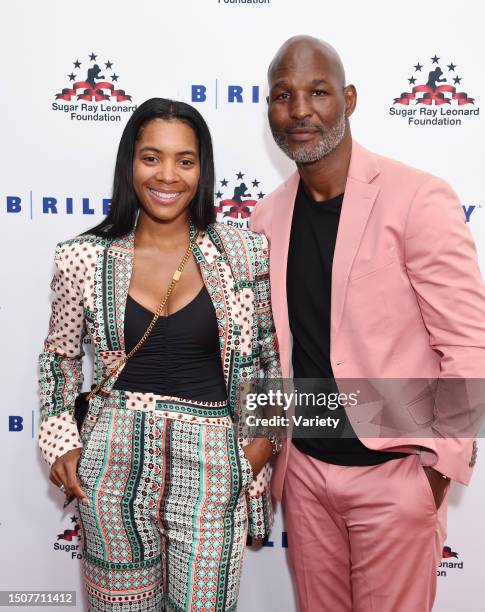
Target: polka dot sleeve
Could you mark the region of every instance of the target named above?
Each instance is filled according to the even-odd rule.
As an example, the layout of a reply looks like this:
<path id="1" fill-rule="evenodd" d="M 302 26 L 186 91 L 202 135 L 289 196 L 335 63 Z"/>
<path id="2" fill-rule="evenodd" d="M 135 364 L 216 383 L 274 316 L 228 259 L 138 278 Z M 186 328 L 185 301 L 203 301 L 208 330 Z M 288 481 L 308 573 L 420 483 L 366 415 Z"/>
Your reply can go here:
<path id="1" fill-rule="evenodd" d="M 43 352 L 39 355 L 40 419 L 38 441 L 40 449 L 48 465 L 52 466 L 56 459 L 68 451 L 82 446 L 73 414 L 75 398 L 82 388 L 83 377 L 82 370 L 82 358 L 84 354 L 82 342 L 86 332 L 83 313 L 82 289 L 78 279 L 82 272 L 79 259 L 76 255 L 75 245 L 61 243 L 57 245 L 55 256 L 55 271 L 51 286 L 54 296 L 52 304 L 48 335 L 45 340 Z"/>

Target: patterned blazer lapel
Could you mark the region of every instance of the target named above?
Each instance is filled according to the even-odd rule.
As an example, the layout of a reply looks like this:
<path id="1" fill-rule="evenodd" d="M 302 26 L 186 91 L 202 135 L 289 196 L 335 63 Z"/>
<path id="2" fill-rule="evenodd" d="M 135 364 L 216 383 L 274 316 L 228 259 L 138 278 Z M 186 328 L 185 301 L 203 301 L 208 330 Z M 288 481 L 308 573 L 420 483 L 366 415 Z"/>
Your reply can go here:
<path id="1" fill-rule="evenodd" d="M 229 400 L 231 399 L 231 373 L 233 368 L 232 359 L 233 351 L 234 321 L 235 303 L 237 304 L 229 277 L 231 273 L 225 254 L 220 250 L 223 246 L 218 244 L 217 235 L 209 230 L 200 233 L 192 251 L 200 269 L 203 280 L 213 304 L 218 324 L 219 342 L 224 378 Z"/>
<path id="2" fill-rule="evenodd" d="M 124 339 L 124 321 L 126 302 L 132 272 L 134 245 L 134 230 L 128 234 L 119 238 L 113 239 L 109 245 L 100 255 L 97 266 L 95 289 L 94 314 L 97 339 L 103 362 L 108 365 L 124 353 L 125 348 Z"/>

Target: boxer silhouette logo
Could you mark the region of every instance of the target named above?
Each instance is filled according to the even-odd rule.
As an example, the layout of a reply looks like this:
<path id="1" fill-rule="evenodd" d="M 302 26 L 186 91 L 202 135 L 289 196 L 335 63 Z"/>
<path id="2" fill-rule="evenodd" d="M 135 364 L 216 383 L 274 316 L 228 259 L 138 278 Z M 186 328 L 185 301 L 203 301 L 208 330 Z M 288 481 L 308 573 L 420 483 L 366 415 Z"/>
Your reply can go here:
<path id="1" fill-rule="evenodd" d="M 102 75 L 100 77 L 101 70 L 98 65 L 99 64 L 95 64 L 95 65 L 88 69 L 87 72 L 86 82 L 90 84 L 93 88 L 96 86 L 96 79 L 102 79 L 106 78 Z"/>
<path id="2" fill-rule="evenodd" d="M 215 206 L 218 220 L 237 227 L 247 227 L 251 213 L 258 200 L 262 199 L 265 195 L 260 186 L 260 182 L 256 179 L 246 182 L 244 179 L 245 174 L 240 171 L 235 174 L 236 180 L 233 182 L 225 178 L 219 181 L 219 187 L 215 194 L 216 202 Z"/>
<path id="3" fill-rule="evenodd" d="M 234 187 L 234 192 L 232 200 L 225 201 L 230 205 L 229 213 L 237 213 L 243 216 L 249 216 L 251 212 L 251 207 L 255 205 L 255 200 L 251 199 L 251 194 L 247 192 L 247 185 L 243 182 L 238 186 Z M 243 198 L 247 198 L 244 201 Z"/>
<path id="4" fill-rule="evenodd" d="M 426 85 L 434 90 L 437 88 L 437 83 L 446 82 L 447 78 L 440 78 L 443 74 L 443 72 L 440 67 L 437 67 L 437 68 L 429 72 L 428 79 Z"/>

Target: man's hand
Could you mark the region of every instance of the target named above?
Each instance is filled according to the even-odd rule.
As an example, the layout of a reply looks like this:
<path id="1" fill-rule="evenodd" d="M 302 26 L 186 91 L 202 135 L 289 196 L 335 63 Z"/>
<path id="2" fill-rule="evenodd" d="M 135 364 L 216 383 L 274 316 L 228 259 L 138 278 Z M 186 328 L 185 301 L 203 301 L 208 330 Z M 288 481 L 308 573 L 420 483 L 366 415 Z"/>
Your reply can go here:
<path id="1" fill-rule="evenodd" d="M 242 447 L 251 466 L 253 471 L 254 479 L 256 477 L 264 466 L 271 458 L 273 454 L 271 442 L 265 437 L 257 437 L 250 443 Z"/>
<path id="2" fill-rule="evenodd" d="M 446 490 L 450 483 L 451 480 L 443 478 L 442 474 L 440 473 L 430 466 L 423 466 L 423 468 L 427 477 L 432 490 L 435 502 L 436 509 L 439 509 L 443 500 Z"/>
<path id="3" fill-rule="evenodd" d="M 67 499 L 77 497 L 83 501 L 88 501 L 87 496 L 81 488 L 79 480 L 77 476 L 77 466 L 82 449 L 76 448 L 67 452 L 58 458 L 51 467 L 49 478 L 57 487 L 64 486 L 64 492 Z"/>

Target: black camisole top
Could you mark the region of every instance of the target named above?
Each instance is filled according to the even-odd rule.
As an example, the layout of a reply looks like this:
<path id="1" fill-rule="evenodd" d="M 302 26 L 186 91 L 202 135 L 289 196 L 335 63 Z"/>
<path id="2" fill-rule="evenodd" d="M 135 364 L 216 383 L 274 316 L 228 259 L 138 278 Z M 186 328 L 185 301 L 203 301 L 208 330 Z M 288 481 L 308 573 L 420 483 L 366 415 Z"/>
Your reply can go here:
<path id="1" fill-rule="evenodd" d="M 211 299 L 204 285 L 197 296 L 187 305 L 167 317 L 160 317 L 148 338 L 142 346 L 126 363 L 113 388 L 129 391 L 142 392 L 173 396 L 200 401 L 217 402 L 226 400 L 227 396 L 222 367 L 219 343 L 217 320 Z M 126 353 L 133 348 L 145 332 L 154 315 L 128 295 L 125 312 L 124 331 Z"/>

